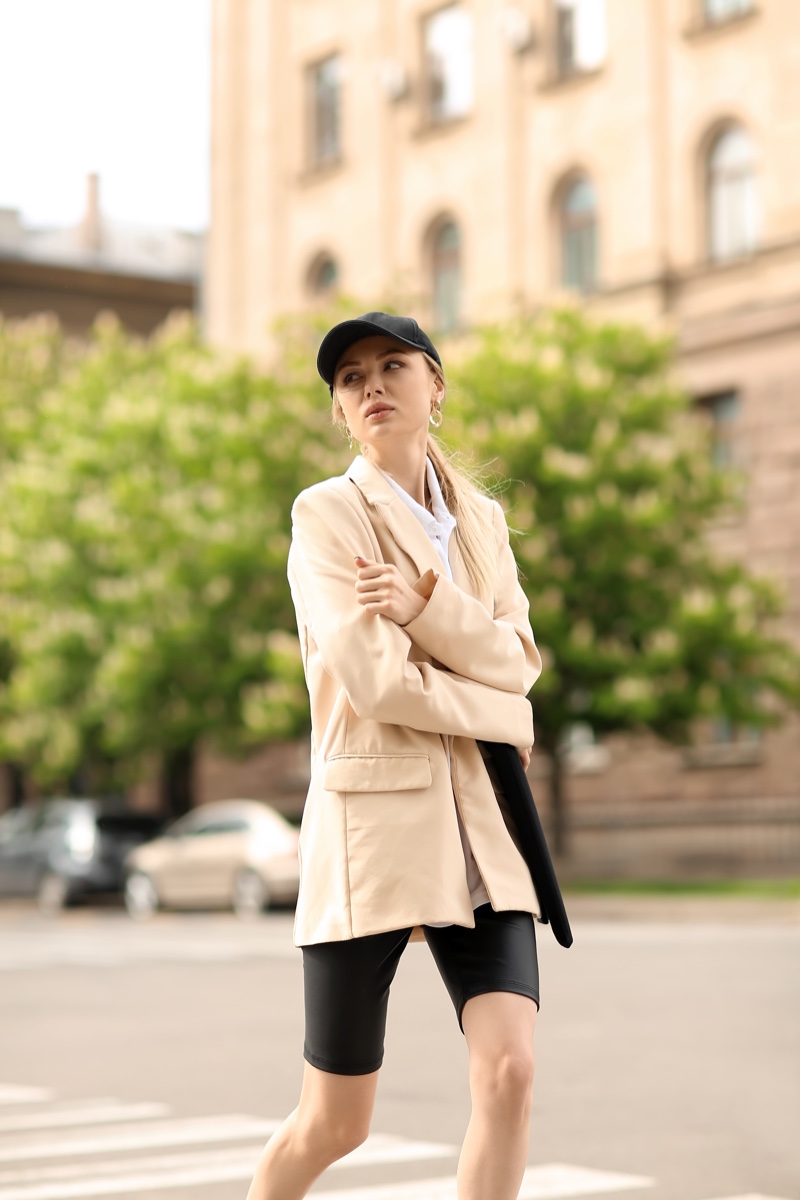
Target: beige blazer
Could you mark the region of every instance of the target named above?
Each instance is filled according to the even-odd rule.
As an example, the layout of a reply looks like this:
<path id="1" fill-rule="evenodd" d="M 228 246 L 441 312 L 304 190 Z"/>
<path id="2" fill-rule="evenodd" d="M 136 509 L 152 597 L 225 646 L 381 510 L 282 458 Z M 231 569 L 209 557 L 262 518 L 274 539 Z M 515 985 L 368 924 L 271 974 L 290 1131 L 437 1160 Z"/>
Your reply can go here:
<path id="1" fill-rule="evenodd" d="M 424 922 L 449 922 L 474 927 L 454 797 L 494 909 L 541 912 L 529 871 L 507 828 L 475 738 L 523 746 L 533 744 L 532 711 L 526 696 L 543 667 L 528 618 L 529 605 L 518 579 L 504 514 L 497 500 L 483 499 L 497 535 L 498 579 L 493 598 L 482 603 L 473 593 L 454 533 L 450 544 L 451 582 L 424 528 L 375 466 L 359 453 L 345 473 L 307 488 L 294 500 L 288 569 L 311 708 L 311 778 L 300 834 L 300 890 L 294 930 L 295 945 L 345 939 L 411 926 L 418 941 Z M 431 596 L 421 615 L 402 627 L 386 616 L 368 613 L 356 600 L 356 555 L 394 564 L 415 589 Z M 451 768 L 449 773 L 443 734 L 450 734 Z"/>

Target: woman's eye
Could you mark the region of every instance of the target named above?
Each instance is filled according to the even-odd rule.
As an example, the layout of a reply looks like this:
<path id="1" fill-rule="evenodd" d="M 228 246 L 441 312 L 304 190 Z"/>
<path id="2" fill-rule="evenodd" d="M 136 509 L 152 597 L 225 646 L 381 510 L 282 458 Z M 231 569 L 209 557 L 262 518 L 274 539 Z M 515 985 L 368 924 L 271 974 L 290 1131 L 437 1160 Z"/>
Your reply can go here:
<path id="1" fill-rule="evenodd" d="M 352 372 L 347 372 L 342 380 L 343 387 L 353 382 L 356 377 L 356 373 Z"/>
<path id="2" fill-rule="evenodd" d="M 402 364 L 397 360 L 387 360 L 385 365 L 388 367 L 400 367 Z"/>

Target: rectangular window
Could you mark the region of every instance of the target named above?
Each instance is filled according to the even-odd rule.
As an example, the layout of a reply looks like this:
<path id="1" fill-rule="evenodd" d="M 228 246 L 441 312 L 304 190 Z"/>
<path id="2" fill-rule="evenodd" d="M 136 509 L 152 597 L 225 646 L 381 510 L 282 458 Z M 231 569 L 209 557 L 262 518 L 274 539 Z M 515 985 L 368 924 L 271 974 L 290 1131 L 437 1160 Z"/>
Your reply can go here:
<path id="1" fill-rule="evenodd" d="M 458 3 L 434 12 L 423 20 L 423 42 L 426 116 L 429 123 L 443 123 L 467 115 L 473 107 L 473 67 L 472 22 L 470 14 Z"/>
<path id="2" fill-rule="evenodd" d="M 762 761 L 763 753 L 762 734 L 758 726 L 734 722 L 721 715 L 717 717 L 698 721 L 696 728 L 696 740 L 693 745 L 685 747 L 683 753 L 684 765 L 691 768 L 745 767 L 758 765 Z"/>
<path id="3" fill-rule="evenodd" d="M 310 162 L 312 167 L 321 167 L 339 162 L 341 156 L 341 56 L 336 53 L 307 69 L 307 90 L 309 114 L 309 132 Z"/>
<path id="4" fill-rule="evenodd" d="M 752 0 L 703 0 L 703 9 L 705 21 L 710 24 L 721 23 L 746 13 L 752 9 Z"/>
<path id="5" fill-rule="evenodd" d="M 559 76 L 563 77 L 595 69 L 601 65 L 605 59 L 607 50 L 605 0 L 555 0 L 556 42 L 556 63 Z"/>
<path id="6" fill-rule="evenodd" d="M 700 398 L 699 405 L 701 411 L 705 413 L 712 427 L 712 455 L 715 466 L 723 469 L 738 466 L 737 446 L 738 424 L 740 406 L 738 394 L 734 389 Z"/>
<path id="7" fill-rule="evenodd" d="M 721 716 L 712 720 L 710 726 L 710 740 L 712 744 L 723 745 L 758 744 L 761 740 L 761 731 L 757 726 L 749 725 L 736 725 L 727 717 Z"/>

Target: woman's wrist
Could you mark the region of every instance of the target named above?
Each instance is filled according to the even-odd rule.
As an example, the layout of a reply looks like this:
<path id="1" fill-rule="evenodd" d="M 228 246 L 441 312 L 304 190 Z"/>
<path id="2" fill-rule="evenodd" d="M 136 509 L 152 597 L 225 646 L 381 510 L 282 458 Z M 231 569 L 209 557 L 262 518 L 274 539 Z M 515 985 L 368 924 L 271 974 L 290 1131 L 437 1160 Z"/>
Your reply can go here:
<path id="1" fill-rule="evenodd" d="M 416 593 L 418 603 L 415 606 L 417 607 L 417 611 L 412 613 L 412 614 L 405 622 L 400 623 L 401 627 L 404 627 L 420 616 L 426 607 L 428 602 L 427 598 L 423 597 Z"/>

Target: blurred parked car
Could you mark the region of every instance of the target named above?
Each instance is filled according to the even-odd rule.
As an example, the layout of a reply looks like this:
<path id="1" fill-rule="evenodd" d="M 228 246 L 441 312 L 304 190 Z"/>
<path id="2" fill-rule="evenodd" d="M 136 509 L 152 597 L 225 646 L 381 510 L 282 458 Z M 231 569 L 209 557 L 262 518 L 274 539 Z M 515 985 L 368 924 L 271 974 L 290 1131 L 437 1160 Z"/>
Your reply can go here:
<path id="1" fill-rule="evenodd" d="M 298 830 L 275 810 L 262 802 L 229 800 L 205 804 L 178 820 L 159 838 L 133 851 L 126 860 L 125 900 L 129 911 L 133 917 L 149 917 L 159 906 L 181 908 L 233 908 L 241 917 L 253 916 L 275 903 L 295 904 L 299 888 Z"/>
<path id="2" fill-rule="evenodd" d="M 129 851 L 160 832 L 164 822 L 157 817 L 130 809 L 124 802 L 81 798 L 55 798 L 27 804 L 7 811 L 0 819 L 0 895 L 36 897 L 41 911 L 50 916 L 72 901 L 101 893 L 122 893 L 124 880 L 123 862 Z"/>

